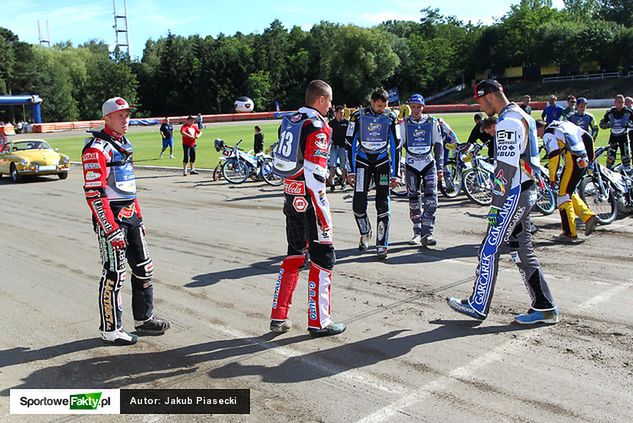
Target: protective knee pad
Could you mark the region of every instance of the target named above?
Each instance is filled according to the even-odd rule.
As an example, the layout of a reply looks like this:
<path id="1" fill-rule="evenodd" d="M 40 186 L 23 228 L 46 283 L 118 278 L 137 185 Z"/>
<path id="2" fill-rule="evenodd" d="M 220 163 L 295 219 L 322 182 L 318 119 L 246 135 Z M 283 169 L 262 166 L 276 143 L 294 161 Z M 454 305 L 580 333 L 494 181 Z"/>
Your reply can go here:
<path id="1" fill-rule="evenodd" d="M 310 250 L 310 261 L 318 266 L 327 270 L 332 270 L 335 264 L 336 260 L 335 252 L 333 248 L 324 248 L 322 249 L 317 247 Z"/>
<path id="2" fill-rule="evenodd" d="M 330 312 L 330 302 L 331 282 L 332 272 L 317 265 L 311 261 L 308 285 L 308 328 L 322 329 L 331 323 Z"/>
<path id="3" fill-rule="evenodd" d="M 437 201 L 435 197 L 436 196 L 431 196 L 427 197 L 422 198 L 422 206 L 424 210 L 424 213 L 430 215 L 434 215 L 437 209 Z"/>
<path id="4" fill-rule="evenodd" d="M 303 265 L 305 259 L 304 255 L 287 256 L 282 263 L 280 269 L 276 282 L 273 297 L 271 319 L 280 320 L 286 320 L 292 303 L 292 297 L 298 281 L 300 269 Z"/>

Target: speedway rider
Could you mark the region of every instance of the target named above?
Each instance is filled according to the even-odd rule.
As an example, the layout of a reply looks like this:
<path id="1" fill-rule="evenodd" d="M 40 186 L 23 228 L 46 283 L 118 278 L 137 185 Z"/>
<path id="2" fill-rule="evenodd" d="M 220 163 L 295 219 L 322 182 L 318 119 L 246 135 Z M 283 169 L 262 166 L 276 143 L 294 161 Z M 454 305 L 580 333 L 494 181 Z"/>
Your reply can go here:
<path id="1" fill-rule="evenodd" d="M 435 214 L 437 207 L 437 183 L 443 172 L 443 146 L 438 120 L 431 116 L 422 114 L 425 102 L 423 96 L 419 94 L 414 94 L 409 98 L 408 103 L 411 113 L 400 125 L 400 133 L 402 137 L 402 143 L 406 156 L 406 174 L 405 178 L 409 202 L 410 216 L 413 226 L 414 235 L 409 244 L 431 246 L 436 244 L 433 234 L 435 223 Z M 424 194 L 421 202 L 421 183 L 424 187 Z"/>
<path id="2" fill-rule="evenodd" d="M 540 322 L 551 324 L 558 322 L 558 312 L 537 258 L 534 253 L 529 225 L 529 214 L 536 200 L 534 177 L 539 165 L 537 138 L 535 121 L 516 104 L 508 101 L 499 82 L 495 80 L 483 80 L 475 86 L 474 96 L 483 111 L 490 115 L 498 114 L 495 144 L 496 167 L 494 176 L 492 205 L 488 215 L 488 229 L 480 250 L 479 259 L 473 291 L 470 297 L 462 300 L 452 297 L 447 298 L 448 304 L 453 310 L 479 320 L 484 320 L 488 314 L 497 278 L 501 249 L 507 240 L 512 252 L 512 256 L 521 274 L 532 299 L 532 305 L 528 312 L 515 317 L 516 322 L 522 324 L 532 324 Z"/>
<path id="3" fill-rule="evenodd" d="M 325 81 L 315 80 L 306 88 L 305 105 L 293 114 L 284 118 L 279 128 L 279 142 L 274 155 L 274 173 L 284 179 L 285 201 L 283 211 L 286 218 L 286 231 L 289 253 L 282 263 L 277 279 L 273 297 L 270 328 L 271 332 L 287 332 L 293 327 L 288 317 L 293 295 L 306 255 L 306 244 L 310 258 L 310 267 L 308 283 L 308 332 L 314 337 L 341 334 L 347 327 L 342 323 L 333 323 L 330 316 L 330 295 L 332 271 L 335 261 L 332 222 L 326 192 L 328 150 L 331 136 L 331 129 L 324 117 L 331 105 L 332 89 Z"/>
<path id="4" fill-rule="evenodd" d="M 351 116 L 347 132 L 348 154 L 351 172 L 348 176 L 349 186 L 354 186 L 353 211 L 360 234 L 359 251 L 367 250 L 372 233 L 371 225 L 367 215 L 367 198 L 370 182 L 373 177 L 376 189 L 375 203 L 377 212 L 377 237 L 376 241 L 378 258 L 385 259 L 388 253 L 388 244 L 390 213 L 390 187 L 395 188 L 398 184 L 400 165 L 399 138 L 396 114 L 388 109 L 388 94 L 386 90 L 378 87 L 371 95 L 371 107 L 361 108 Z"/>
<path id="5" fill-rule="evenodd" d="M 126 256 L 132 270 L 131 280 L 132 290 L 132 309 L 137 332 L 143 334 L 160 335 L 171 326 L 170 322 L 153 317 L 153 263 L 148 253 L 141 211 L 137 200 L 132 155 L 132 145 L 125 136 L 129 123 L 130 108 L 127 102 L 118 96 L 104 102 L 102 109 L 105 126 L 103 130 L 92 132 L 93 137 L 88 139 L 82 153 L 82 160 L 85 196 L 93 217 L 93 226 L 98 238 L 103 267 L 99 288 L 100 331 L 103 340 L 114 345 L 130 345 L 137 342 L 138 337 L 123 330 L 122 319 L 121 289 L 126 277 Z"/>
<path id="6" fill-rule="evenodd" d="M 625 106 L 625 99 L 623 95 L 617 95 L 614 102 L 614 106 L 606 112 L 599 124 L 602 129 L 611 128 L 611 133 L 609 139 L 609 148 L 607 152 L 607 168 L 612 169 L 615 163 L 618 146 L 620 148 L 621 160 L 625 171 L 630 172 L 631 168 L 631 163 L 630 150 L 628 140 L 628 132 L 633 126 L 633 111 Z"/>
<path id="7" fill-rule="evenodd" d="M 587 99 L 585 97 L 581 97 L 577 99 L 577 107 L 576 112 L 568 116 L 567 120 L 582 128 L 583 130 L 587 132 L 592 136 L 593 140 L 596 140 L 599 132 L 599 127 L 592 113 L 586 112 L 586 109 L 588 105 Z"/>
<path id="8" fill-rule="evenodd" d="M 576 226 L 576 214 L 585 224 L 585 235 L 589 235 L 594 231 L 597 224 L 597 217 L 575 191 L 586 171 L 590 161 L 594 160 L 593 139 L 590 134 L 572 122 L 555 120 L 548 125 L 540 119 L 537 123 L 537 135 L 542 138 L 549 162 L 548 166 L 550 185 L 555 186 L 559 166 L 562 160 L 563 169 L 560 179 L 558 192 L 557 203 L 560 212 L 563 232 L 555 240 L 561 242 L 572 242 L 577 239 Z"/>

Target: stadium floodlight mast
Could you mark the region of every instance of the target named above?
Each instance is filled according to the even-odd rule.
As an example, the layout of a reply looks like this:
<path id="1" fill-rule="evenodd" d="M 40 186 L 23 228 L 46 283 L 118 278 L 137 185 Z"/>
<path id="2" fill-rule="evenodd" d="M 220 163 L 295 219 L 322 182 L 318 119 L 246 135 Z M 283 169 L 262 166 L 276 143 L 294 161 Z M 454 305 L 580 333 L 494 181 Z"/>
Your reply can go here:
<path id="1" fill-rule="evenodd" d="M 127 0 L 123 0 L 123 13 L 119 14 L 117 11 L 117 0 L 113 0 L 114 16 L 114 23 L 113 27 L 115 31 L 116 41 L 116 48 L 121 53 L 125 52 L 128 58 L 129 56 L 129 38 L 128 31 L 127 8 Z"/>

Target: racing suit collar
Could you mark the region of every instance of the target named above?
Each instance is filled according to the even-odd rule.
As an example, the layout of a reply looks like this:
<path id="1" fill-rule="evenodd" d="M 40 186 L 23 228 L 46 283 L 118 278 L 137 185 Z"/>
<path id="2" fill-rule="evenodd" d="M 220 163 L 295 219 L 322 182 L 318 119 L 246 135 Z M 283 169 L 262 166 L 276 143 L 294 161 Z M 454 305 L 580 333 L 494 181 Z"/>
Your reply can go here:
<path id="1" fill-rule="evenodd" d="M 422 114 L 419 120 L 414 119 L 413 116 L 414 115 L 409 115 L 408 118 L 411 121 L 417 123 L 424 123 L 428 120 L 430 116 L 427 114 Z"/>
<path id="2" fill-rule="evenodd" d="M 323 117 L 320 112 L 316 109 L 310 106 L 302 106 L 298 111 L 299 113 L 303 113 L 307 115 L 307 116 L 311 118 L 316 116 L 322 119 L 323 119 Z"/>
<path id="3" fill-rule="evenodd" d="M 104 128 L 103 132 L 105 133 L 114 139 L 118 141 L 122 141 L 123 139 L 123 135 L 116 132 L 110 128 L 106 125 Z"/>
<path id="4" fill-rule="evenodd" d="M 497 114 L 499 116 L 500 116 L 510 109 L 513 108 L 519 107 L 516 103 L 512 102 L 510 102 L 504 106 Z"/>

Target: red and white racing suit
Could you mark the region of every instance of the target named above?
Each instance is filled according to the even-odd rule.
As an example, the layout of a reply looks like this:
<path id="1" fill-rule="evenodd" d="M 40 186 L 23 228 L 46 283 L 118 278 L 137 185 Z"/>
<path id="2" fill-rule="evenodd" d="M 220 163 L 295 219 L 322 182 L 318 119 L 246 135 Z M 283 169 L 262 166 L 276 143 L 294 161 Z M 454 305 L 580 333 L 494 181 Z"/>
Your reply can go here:
<path id="1" fill-rule="evenodd" d="M 295 114 L 285 117 L 279 129 L 279 143 L 275 154 L 274 173 L 285 178 L 284 187 L 285 196 L 284 213 L 286 217 L 286 232 L 288 244 L 288 254 L 281 266 L 274 290 L 271 319 L 276 320 L 286 320 L 292 303 L 292 298 L 299 276 L 299 272 L 305 260 L 306 246 L 310 254 L 310 266 L 308 288 L 308 328 L 322 329 L 331 323 L 330 312 L 330 296 L 332 269 L 335 263 L 335 254 L 333 244 L 332 223 L 326 191 L 328 149 L 331 136 L 331 129 L 327 122 L 317 110 L 309 107 L 302 107 Z"/>
<path id="2" fill-rule="evenodd" d="M 99 289 L 100 331 L 110 332 L 122 329 L 122 306 L 120 290 L 126 277 L 126 257 L 132 269 L 132 307 L 135 321 L 142 322 L 152 318 L 153 306 L 153 288 L 152 283 L 153 263 L 148 254 L 140 208 L 137 200 L 132 158 L 132 145 L 125 137 L 119 136 L 106 127 L 102 132 L 93 132 L 93 138 L 89 138 L 82 153 L 85 197 L 93 217 L 93 225 L 98 238 L 103 268 Z"/>

